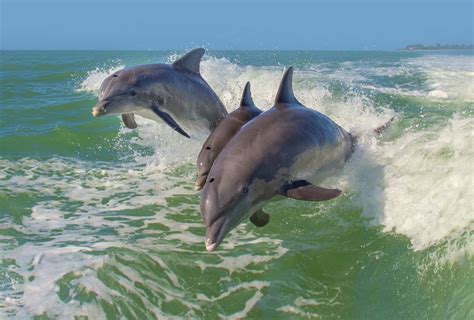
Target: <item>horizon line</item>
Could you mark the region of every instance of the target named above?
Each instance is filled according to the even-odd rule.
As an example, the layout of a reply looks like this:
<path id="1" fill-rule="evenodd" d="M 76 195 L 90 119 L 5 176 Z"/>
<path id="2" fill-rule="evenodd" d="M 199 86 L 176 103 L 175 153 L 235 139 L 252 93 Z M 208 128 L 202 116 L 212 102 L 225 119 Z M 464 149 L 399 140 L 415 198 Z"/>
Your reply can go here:
<path id="1" fill-rule="evenodd" d="M 409 51 L 407 52 L 416 51 L 474 51 L 474 48 L 445 49 L 414 49 L 412 50 L 404 48 L 382 49 L 370 48 L 372 49 L 302 49 L 297 48 L 293 49 L 249 49 L 245 48 L 233 49 L 211 48 L 207 48 L 204 46 L 196 46 L 194 47 L 178 49 L 174 48 L 170 49 L 125 49 L 121 48 L 101 49 L 93 49 L 87 48 L 81 49 L 59 48 L 42 48 L 44 49 L 26 48 L 28 49 L 23 48 L 19 49 L 15 48 L 7 48 L 9 49 L 0 48 L 0 51 L 131 51 L 184 51 L 191 50 L 195 48 L 203 48 L 207 51 L 359 51 L 363 52 L 370 51 Z"/>

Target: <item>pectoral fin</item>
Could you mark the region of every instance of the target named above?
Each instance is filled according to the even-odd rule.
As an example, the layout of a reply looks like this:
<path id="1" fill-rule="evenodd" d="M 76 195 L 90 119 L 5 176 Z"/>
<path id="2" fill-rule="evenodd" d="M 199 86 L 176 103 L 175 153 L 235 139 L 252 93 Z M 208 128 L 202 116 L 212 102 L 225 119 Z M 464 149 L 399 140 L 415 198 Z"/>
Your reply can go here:
<path id="1" fill-rule="evenodd" d="M 333 199 L 341 194 L 341 190 L 337 189 L 329 189 L 313 185 L 305 180 L 299 180 L 284 186 L 281 191 L 281 194 L 287 197 L 299 200 L 316 201 L 321 201 Z"/>
<path id="2" fill-rule="evenodd" d="M 134 115 L 133 113 L 127 113 L 121 115 L 123 123 L 124 123 L 126 127 L 130 129 L 134 129 L 137 128 L 137 123 L 135 122 Z"/>
<path id="3" fill-rule="evenodd" d="M 250 221 L 257 227 L 262 227 L 266 225 L 269 221 L 270 217 L 268 214 L 263 211 L 263 209 L 260 209 L 254 213 L 250 218 Z"/>
<path id="4" fill-rule="evenodd" d="M 188 138 L 190 138 L 190 137 L 175 121 L 169 114 L 165 112 L 160 110 L 157 106 L 152 106 L 152 108 L 151 108 L 156 115 L 160 117 L 163 121 L 176 131 L 182 135 Z"/>

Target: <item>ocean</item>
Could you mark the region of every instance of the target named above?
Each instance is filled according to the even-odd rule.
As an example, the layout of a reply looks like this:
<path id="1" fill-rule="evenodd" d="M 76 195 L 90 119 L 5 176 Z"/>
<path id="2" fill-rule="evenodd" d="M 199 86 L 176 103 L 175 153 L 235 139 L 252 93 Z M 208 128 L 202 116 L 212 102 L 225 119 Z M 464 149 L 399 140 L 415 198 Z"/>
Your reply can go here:
<path id="1" fill-rule="evenodd" d="M 27 319 L 165 319 L 174 318 L 325 319 L 474 319 L 474 158 L 473 137 L 474 115 L 474 52 L 339 51 L 208 51 L 201 65 L 202 75 L 230 110 L 237 108 L 245 82 L 250 81 L 255 104 L 265 110 L 271 107 L 284 68 L 295 66 L 294 85 L 296 97 L 306 106 L 322 112 L 349 131 L 361 135 L 355 152 L 342 171 L 324 182 L 324 186 L 343 190 L 342 196 L 327 202 L 308 202 L 286 199 L 268 204 L 264 209 L 272 215 L 269 225 L 259 229 L 245 222 L 231 232 L 216 253 L 207 253 L 204 244 L 205 229 L 199 213 L 199 193 L 194 191 L 195 159 L 203 141 L 184 138 L 164 124 L 137 117 L 138 130 L 125 129 L 118 116 L 92 118 L 91 113 L 101 81 L 115 70 L 140 64 L 170 62 L 184 52 L 170 51 L 1 51 L 0 70 L 0 318 Z M 394 122 L 381 137 L 375 136 L 372 130 L 395 116 Z"/>

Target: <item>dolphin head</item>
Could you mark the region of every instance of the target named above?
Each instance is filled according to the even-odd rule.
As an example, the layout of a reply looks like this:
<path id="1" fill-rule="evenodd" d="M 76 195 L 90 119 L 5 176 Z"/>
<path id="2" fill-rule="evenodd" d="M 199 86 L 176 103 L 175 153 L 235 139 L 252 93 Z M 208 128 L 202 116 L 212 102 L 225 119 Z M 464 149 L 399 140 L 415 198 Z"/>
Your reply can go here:
<path id="1" fill-rule="evenodd" d="M 99 102 L 93 107 L 92 112 L 93 116 L 111 115 L 137 112 L 144 109 L 149 108 L 150 103 L 149 99 L 147 99 L 150 89 L 145 80 L 141 75 L 138 68 L 122 69 L 107 77 L 101 85 L 99 92 Z"/>
<path id="2" fill-rule="evenodd" d="M 274 192 L 271 185 L 266 182 L 254 177 L 258 166 L 251 163 L 241 163 L 238 158 L 227 158 L 225 154 L 218 156 L 216 162 L 209 173 L 208 179 L 201 194 L 200 207 L 202 217 L 206 226 L 206 235 L 205 244 L 208 251 L 215 251 L 228 232 L 234 228 L 246 218 L 250 216 L 264 204 L 271 196 Z"/>
<path id="3" fill-rule="evenodd" d="M 212 172 L 202 192 L 200 205 L 201 213 L 206 226 L 206 235 L 205 244 L 208 251 L 215 251 L 228 232 L 241 222 L 251 207 L 252 200 L 249 191 L 249 183 L 244 179 L 240 179 L 236 182 L 235 177 L 217 175 L 216 172 Z"/>
<path id="4" fill-rule="evenodd" d="M 246 218 L 250 217 L 275 195 L 281 192 L 282 188 L 288 181 L 290 174 L 288 165 L 295 157 L 287 150 L 281 149 L 281 144 L 277 143 L 279 134 L 285 133 L 286 127 L 274 127 L 270 130 L 265 128 L 293 104 L 300 106 L 292 91 L 292 70 L 291 66 L 284 74 L 274 105 L 271 109 L 258 116 L 240 129 L 216 158 L 210 170 L 201 195 L 200 204 L 201 215 L 206 226 L 206 236 L 205 243 L 207 251 L 215 251 L 224 238 L 224 236 Z"/>

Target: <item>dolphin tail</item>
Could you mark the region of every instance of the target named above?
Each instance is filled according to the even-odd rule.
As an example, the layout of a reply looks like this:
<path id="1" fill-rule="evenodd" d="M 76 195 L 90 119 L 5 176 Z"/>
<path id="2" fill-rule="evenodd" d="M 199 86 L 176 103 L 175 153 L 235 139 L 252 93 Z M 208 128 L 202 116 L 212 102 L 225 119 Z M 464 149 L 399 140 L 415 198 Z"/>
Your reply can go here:
<path id="1" fill-rule="evenodd" d="M 386 130 L 391 124 L 394 121 L 395 117 L 395 115 L 384 124 L 380 126 L 373 130 L 373 131 L 376 135 L 380 135 L 384 133 Z"/>
<path id="2" fill-rule="evenodd" d="M 395 116 L 393 116 L 386 122 L 382 125 L 372 130 L 372 131 L 376 136 L 380 136 L 381 135 L 388 129 L 395 119 Z M 351 133 L 353 132 L 349 133 L 349 134 L 352 140 L 353 148 L 354 150 L 356 144 L 358 140 L 361 135 L 361 133 Z"/>

